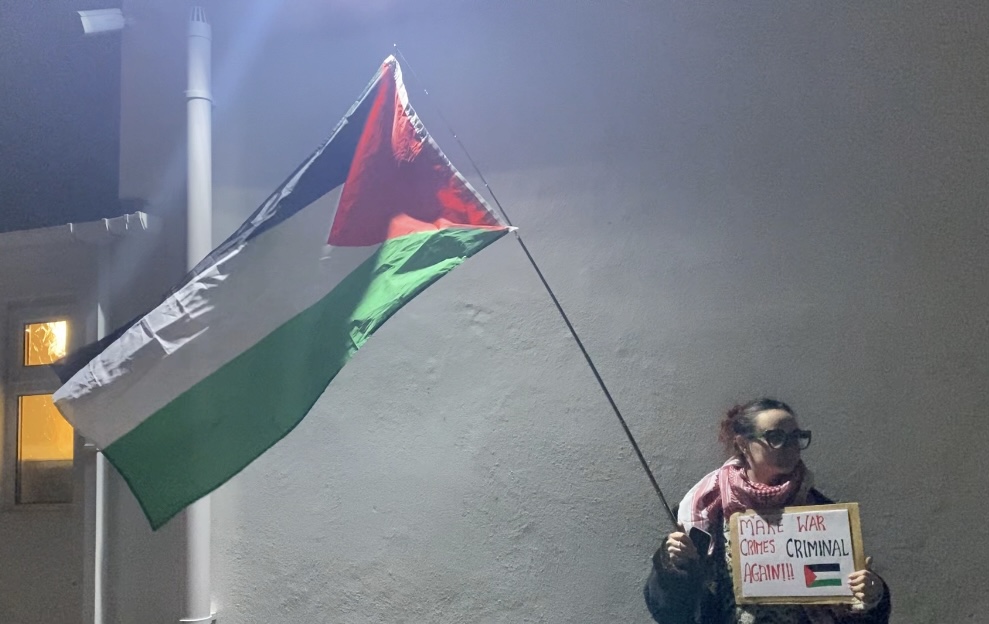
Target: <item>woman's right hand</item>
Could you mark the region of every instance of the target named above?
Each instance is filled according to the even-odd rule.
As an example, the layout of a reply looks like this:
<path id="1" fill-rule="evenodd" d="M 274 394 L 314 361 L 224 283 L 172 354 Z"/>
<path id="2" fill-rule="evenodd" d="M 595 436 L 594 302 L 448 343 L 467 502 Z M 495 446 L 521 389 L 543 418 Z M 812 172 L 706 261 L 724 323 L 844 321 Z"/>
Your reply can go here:
<path id="1" fill-rule="evenodd" d="M 666 541 L 666 548 L 671 563 L 676 567 L 682 570 L 689 568 L 698 558 L 698 554 L 694 544 L 688 535 L 682 531 L 682 527 L 680 527 L 681 531 L 677 531 L 668 535 Z"/>

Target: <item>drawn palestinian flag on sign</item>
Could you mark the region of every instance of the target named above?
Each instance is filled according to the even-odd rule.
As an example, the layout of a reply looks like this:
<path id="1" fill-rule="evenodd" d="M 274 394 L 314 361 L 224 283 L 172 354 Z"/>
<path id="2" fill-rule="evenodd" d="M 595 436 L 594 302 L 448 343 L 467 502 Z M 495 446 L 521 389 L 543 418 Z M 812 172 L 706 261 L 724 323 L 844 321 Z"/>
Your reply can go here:
<path id="1" fill-rule="evenodd" d="M 815 587 L 838 586 L 842 585 L 840 566 L 838 563 L 824 563 L 820 564 L 805 565 L 804 568 L 805 581 L 808 588 Z"/>

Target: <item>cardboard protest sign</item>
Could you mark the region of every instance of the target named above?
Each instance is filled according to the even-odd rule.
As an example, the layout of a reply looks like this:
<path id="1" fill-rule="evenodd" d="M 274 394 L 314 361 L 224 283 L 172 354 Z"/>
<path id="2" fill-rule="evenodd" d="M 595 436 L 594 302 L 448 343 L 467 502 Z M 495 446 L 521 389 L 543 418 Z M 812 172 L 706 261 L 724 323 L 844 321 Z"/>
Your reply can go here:
<path id="1" fill-rule="evenodd" d="M 847 581 L 850 572 L 865 568 L 862 544 L 858 504 L 841 504 L 785 508 L 781 510 L 738 513 L 730 518 L 731 561 L 736 602 L 740 604 L 762 603 L 847 604 L 855 601 Z"/>

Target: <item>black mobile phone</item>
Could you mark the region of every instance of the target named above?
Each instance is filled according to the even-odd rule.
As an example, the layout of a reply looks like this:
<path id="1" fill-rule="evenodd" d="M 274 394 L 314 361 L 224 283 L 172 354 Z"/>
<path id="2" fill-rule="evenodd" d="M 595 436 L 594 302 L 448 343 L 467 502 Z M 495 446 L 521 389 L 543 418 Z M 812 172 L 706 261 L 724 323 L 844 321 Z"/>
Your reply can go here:
<path id="1" fill-rule="evenodd" d="M 688 531 L 688 536 L 694 545 L 700 557 L 703 558 L 707 556 L 711 541 L 711 535 L 695 526 Z"/>

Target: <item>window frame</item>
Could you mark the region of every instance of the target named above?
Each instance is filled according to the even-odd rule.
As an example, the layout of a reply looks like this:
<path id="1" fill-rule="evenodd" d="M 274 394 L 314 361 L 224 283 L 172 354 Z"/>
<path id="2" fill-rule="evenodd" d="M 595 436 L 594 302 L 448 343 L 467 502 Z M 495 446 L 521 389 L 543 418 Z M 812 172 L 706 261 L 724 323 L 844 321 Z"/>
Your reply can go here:
<path id="1" fill-rule="evenodd" d="M 86 330 L 80 308 L 76 301 L 65 298 L 41 303 L 9 304 L 6 309 L 7 323 L 0 333 L 0 373 L 0 416 L 2 423 L 0 430 L 0 510 L 7 512 L 48 512 L 70 510 L 78 500 L 78 488 L 73 487 L 73 500 L 60 503 L 18 503 L 16 499 L 17 473 L 17 450 L 19 419 L 19 397 L 28 395 L 51 394 L 62 384 L 48 366 L 24 366 L 24 327 L 29 324 L 65 320 L 68 324 L 66 348 L 69 352 L 82 344 Z M 80 445 L 77 433 L 72 472 L 74 482 Z"/>

